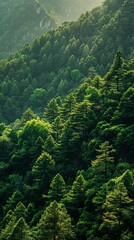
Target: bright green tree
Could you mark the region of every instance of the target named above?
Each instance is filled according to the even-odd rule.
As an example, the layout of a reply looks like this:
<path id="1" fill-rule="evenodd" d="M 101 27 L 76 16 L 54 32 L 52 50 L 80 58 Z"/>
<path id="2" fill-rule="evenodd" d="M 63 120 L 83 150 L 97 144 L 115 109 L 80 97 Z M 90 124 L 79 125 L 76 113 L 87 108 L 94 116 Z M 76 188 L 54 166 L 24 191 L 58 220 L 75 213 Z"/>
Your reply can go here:
<path id="1" fill-rule="evenodd" d="M 25 152 L 26 150 L 26 153 L 32 153 L 35 149 L 36 145 L 35 143 L 39 136 L 44 140 L 46 139 L 51 131 L 51 127 L 49 123 L 42 121 L 44 120 L 37 119 L 33 119 L 29 121 L 25 124 L 25 125 L 20 133 L 19 144 L 20 142 L 20 147 L 22 147 Z"/>
<path id="2" fill-rule="evenodd" d="M 3 218 L 2 227 L 1 235 L 2 239 L 8 239 L 12 232 L 17 222 L 21 217 L 25 217 L 26 207 L 22 204 L 24 203 L 19 202 L 13 211 L 9 210 L 6 215 L 4 219 Z"/>
<path id="3" fill-rule="evenodd" d="M 110 145 L 108 141 L 106 141 L 100 145 L 100 149 L 97 150 L 97 154 L 96 159 L 92 161 L 92 166 L 95 170 L 95 174 L 99 175 L 104 176 L 105 182 L 106 182 L 109 175 L 109 170 L 110 164 L 114 162 L 113 152 L 114 154 L 115 150 L 114 150 L 112 145 Z"/>
<path id="4" fill-rule="evenodd" d="M 73 239 L 73 234 L 71 222 L 71 219 L 67 212 L 67 211 L 64 205 L 61 204 L 56 202 L 57 201 L 53 201 L 46 209 L 43 214 L 38 224 L 37 225 L 37 234 L 36 239 L 45 240 L 54 240 L 58 239 L 71 240 Z"/>
<path id="5" fill-rule="evenodd" d="M 50 180 L 54 170 L 55 164 L 54 160 L 53 160 L 51 155 L 46 152 L 42 152 L 42 153 L 37 159 L 32 169 L 32 173 L 34 181 L 38 188 L 46 187 L 46 189 L 47 189 L 50 182 Z"/>
<path id="6" fill-rule="evenodd" d="M 29 227 L 26 223 L 24 219 L 24 218 L 21 217 L 15 225 L 12 231 L 12 233 L 11 233 L 9 238 L 7 239 L 12 240 L 31 240 L 33 239 L 31 235 L 31 233 Z"/>

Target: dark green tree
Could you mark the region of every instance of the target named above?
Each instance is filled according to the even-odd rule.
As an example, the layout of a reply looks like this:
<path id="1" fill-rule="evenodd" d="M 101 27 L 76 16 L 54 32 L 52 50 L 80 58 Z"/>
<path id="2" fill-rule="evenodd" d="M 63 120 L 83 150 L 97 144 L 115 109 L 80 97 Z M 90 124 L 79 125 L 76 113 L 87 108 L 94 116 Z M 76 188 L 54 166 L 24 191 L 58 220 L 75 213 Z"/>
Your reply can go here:
<path id="1" fill-rule="evenodd" d="M 80 212 L 84 206 L 85 197 L 86 187 L 86 181 L 81 173 L 76 178 L 70 190 L 67 194 L 67 195 L 64 199 L 66 205 L 71 215 L 77 221 L 80 214 Z"/>
<path id="2" fill-rule="evenodd" d="M 64 180 L 62 176 L 58 173 L 53 179 L 51 182 L 47 197 L 48 201 L 52 201 L 56 200 L 58 202 L 63 198 L 66 192 L 66 185 Z"/>
<path id="3" fill-rule="evenodd" d="M 115 235 L 115 239 L 121 239 L 121 236 L 122 232 L 126 230 L 127 226 L 127 221 L 128 221 L 131 214 L 130 214 L 133 208 L 133 200 L 129 198 L 127 190 L 125 186 L 122 182 L 119 182 L 115 187 L 113 191 L 109 192 L 106 197 L 106 201 L 103 205 L 103 211 L 104 209 L 103 217 L 102 217 L 104 222 L 103 225 L 107 228 L 109 229 L 109 232 L 112 236 L 113 234 Z"/>
<path id="4" fill-rule="evenodd" d="M 6 203 L 4 207 L 3 206 L 4 214 L 6 214 L 9 210 L 13 210 L 16 206 L 18 203 L 19 202 L 23 200 L 23 196 L 19 190 L 17 190 L 14 192 L 13 193 L 11 197 L 10 196 Z"/>
<path id="5" fill-rule="evenodd" d="M 53 122 L 56 117 L 60 114 L 60 108 L 56 100 L 57 99 L 52 99 L 48 104 L 46 109 L 45 110 L 44 115 L 46 118 L 47 119 L 51 122 Z"/>

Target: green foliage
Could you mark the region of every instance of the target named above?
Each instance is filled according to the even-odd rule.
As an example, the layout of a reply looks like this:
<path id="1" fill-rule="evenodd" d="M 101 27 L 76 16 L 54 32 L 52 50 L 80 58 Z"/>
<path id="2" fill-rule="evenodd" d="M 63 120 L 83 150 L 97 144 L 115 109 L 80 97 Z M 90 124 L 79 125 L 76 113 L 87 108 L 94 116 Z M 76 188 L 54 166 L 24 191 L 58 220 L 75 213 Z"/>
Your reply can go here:
<path id="1" fill-rule="evenodd" d="M 65 23 L 57 29 L 49 32 L 44 35 L 35 38 L 31 46 L 27 43 L 20 52 L 10 56 L 9 59 L 1 61 L 0 65 L 1 85 L 0 89 L 1 103 L 1 115 L 2 121 L 12 122 L 22 114 L 26 109 L 30 107 L 39 114 L 42 115 L 43 108 L 47 106 L 48 102 L 59 94 L 63 97 L 82 82 L 85 77 L 89 77 L 94 78 L 93 82 L 93 86 L 98 88 L 105 82 L 105 91 L 107 91 L 112 88 L 117 92 L 121 92 L 129 87 L 133 87 L 133 66 L 129 68 L 123 58 L 122 49 L 123 49 L 125 57 L 131 57 L 133 49 L 133 38 L 130 26 L 133 21 L 133 15 L 130 6 L 128 9 L 126 4 L 122 1 L 116 3 L 114 9 L 112 1 L 106 1 L 103 5 L 81 16 L 77 22 Z M 20 5 L 20 7 L 15 0 L 13 6 L 11 5 L 11 10 L 14 12 L 17 7 L 22 10 L 17 15 L 23 18 L 23 23 L 17 27 L 21 33 L 23 25 L 27 25 L 22 35 L 24 36 L 28 26 L 27 21 L 30 17 L 30 23 L 35 15 L 35 21 L 28 32 L 31 36 L 31 30 L 33 34 L 31 38 L 34 38 L 35 31 L 41 31 L 45 28 L 53 27 L 52 12 L 50 8 L 59 5 L 60 1 L 51 3 L 36 1 L 28 3 L 23 0 Z M 69 1 L 61 3 L 59 9 L 66 4 L 65 10 L 63 7 L 63 12 L 72 9 L 76 9 L 77 3 L 77 14 L 80 6 L 86 6 L 91 3 L 84 0 L 87 3 L 85 5 L 79 0 Z M 14 35 L 12 31 L 11 36 L 7 38 L 12 41 L 4 41 L 11 43 L 6 45 L 5 49 L 12 49 L 11 42 L 15 45 L 20 44 L 17 40 L 19 37 L 19 32 L 16 39 L 12 39 Z M 104 81 L 97 80 L 97 73 L 101 75 L 106 74 Z M 128 30 L 127 39 L 124 33 L 124 26 Z M 25 19 L 26 9 L 30 9 L 30 13 Z M 9 34 L 6 28 L 2 33 L 8 34 L 5 37 Z M 115 55 L 113 66 L 109 69 Z M 51 121 L 53 121 L 52 113 L 50 114 Z M 14 15 L 13 13 L 9 19 L 13 19 Z M 23 42 L 25 38 L 20 37 Z M 50 10 L 47 12 L 47 6 Z M 67 7 L 69 3 L 69 8 Z"/>
<path id="2" fill-rule="evenodd" d="M 45 101 L 46 99 L 45 100 L 46 92 L 44 89 L 40 88 L 36 88 L 32 94 L 31 93 L 30 100 L 31 104 L 34 108 L 35 110 L 39 105 L 41 107 Z"/>
<path id="3" fill-rule="evenodd" d="M 70 216 L 67 214 L 67 210 L 66 209 L 62 204 L 58 203 L 55 201 L 53 201 L 46 209 L 41 218 L 38 225 L 37 226 L 37 234 L 36 239 L 55 239 L 59 238 L 69 240 L 73 239 L 73 233 L 72 229 Z"/>
<path id="4" fill-rule="evenodd" d="M 33 151 L 36 146 L 35 144 L 38 137 L 40 137 L 45 140 L 48 136 L 51 131 L 51 127 L 50 127 L 49 123 L 45 122 L 42 120 L 37 119 L 33 119 L 33 120 L 28 121 L 20 133 L 20 146 L 22 146 L 26 152 L 32 150 Z M 25 142 L 24 140 L 25 138 Z"/>
<path id="5" fill-rule="evenodd" d="M 0 210 L 0 239 L 42 239 L 110 240 L 132 240 L 134 235 L 134 165 L 133 161 L 134 151 L 133 96 L 134 62 L 132 50 L 133 42 L 132 34 L 133 20 L 133 1 L 116 0 L 106 1 L 99 7 L 81 16 L 77 22 L 65 23 L 55 31 L 51 31 L 44 35 L 35 39 L 32 45 L 26 44 L 20 52 L 13 55 L 7 60 L 0 61 L 0 121 L 5 123 L 0 123 L 0 197 L 1 201 Z M 43 0 L 36 3 L 43 7 Z M 53 7 L 60 2 L 53 2 Z M 112 60 L 114 64 L 110 67 Z M 124 50 L 124 57 L 121 48 Z"/>
<path id="6" fill-rule="evenodd" d="M 58 117 L 58 116 L 60 112 L 60 108 L 56 100 L 57 99 L 52 99 L 48 104 L 46 110 L 44 114 L 47 120 L 51 122 L 53 122 L 56 117 Z"/>
<path id="7" fill-rule="evenodd" d="M 62 176 L 58 173 L 53 179 L 50 185 L 49 192 L 48 190 L 48 195 L 47 197 L 48 201 L 52 201 L 56 200 L 58 202 L 63 198 L 66 192 L 66 185 L 64 180 Z"/>
<path id="8" fill-rule="evenodd" d="M 121 234 L 123 229 L 124 229 L 126 222 L 129 221 L 130 214 L 131 210 L 132 212 L 133 200 L 129 198 L 126 187 L 125 187 L 123 183 L 119 182 L 121 183 L 118 183 L 114 190 L 107 195 L 106 200 L 106 201 L 103 206 L 104 211 L 103 218 L 104 223 L 106 223 L 106 227 L 110 228 L 112 231 L 112 229 L 116 230 L 117 234 L 116 232 L 115 237 L 116 235 L 120 237 Z"/>
<path id="9" fill-rule="evenodd" d="M 101 174 L 102 177 L 104 174 L 105 181 L 106 183 L 108 175 L 108 170 L 109 164 L 114 162 L 114 157 L 112 156 L 115 151 L 112 146 L 111 144 L 110 146 L 108 141 L 106 141 L 100 145 L 100 149 L 97 150 L 97 154 L 98 153 L 95 160 L 91 161 L 93 162 L 91 163 L 93 168 L 95 168 L 95 172 L 96 170 L 97 174 Z"/>
<path id="10" fill-rule="evenodd" d="M 29 235 L 31 235 L 30 230 L 24 219 L 21 217 L 18 221 L 14 227 L 15 228 L 11 231 L 13 232 L 11 233 L 9 238 L 7 239 L 12 240 L 22 240 L 20 239 L 28 240 L 32 240 L 32 237 Z"/>
<path id="11" fill-rule="evenodd" d="M 65 203 L 67 207 L 67 208 L 71 214 L 75 219 L 78 219 L 79 214 L 84 205 L 85 196 L 86 186 L 86 182 L 82 174 L 81 174 L 77 176 L 76 179 L 73 183 L 72 187 L 63 201 L 65 201 Z"/>
<path id="12" fill-rule="evenodd" d="M 34 179 L 36 183 L 37 184 L 41 187 L 42 185 L 47 186 L 47 181 L 49 182 L 51 178 L 52 173 L 54 170 L 55 163 L 51 156 L 51 155 L 46 152 L 42 152 L 42 153 L 38 158 L 35 163 L 32 169 L 33 180 Z"/>
<path id="13" fill-rule="evenodd" d="M 9 210 L 13 210 L 19 201 L 22 201 L 23 197 L 20 191 L 16 190 L 12 195 L 7 201 L 4 207 L 4 214 L 6 214 Z"/>

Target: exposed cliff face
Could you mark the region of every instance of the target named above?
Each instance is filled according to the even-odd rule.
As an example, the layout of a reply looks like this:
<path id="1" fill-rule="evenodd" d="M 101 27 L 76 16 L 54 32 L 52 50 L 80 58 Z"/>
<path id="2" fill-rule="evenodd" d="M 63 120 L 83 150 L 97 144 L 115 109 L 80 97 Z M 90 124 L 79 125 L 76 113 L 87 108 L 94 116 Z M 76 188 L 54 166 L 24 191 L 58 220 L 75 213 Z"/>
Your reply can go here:
<path id="1" fill-rule="evenodd" d="M 19 1 L 15 0 L 0 0 L 1 9 L 0 10 L 0 48 L 1 55 L 5 56 L 9 54 L 11 52 L 13 52 L 19 49 L 24 44 L 27 42 L 32 41 L 36 36 L 46 32 L 51 29 L 55 28 L 57 26 L 54 19 L 49 15 L 45 9 L 40 3 L 40 2 L 33 0 L 23 0 Z"/>
<path id="2" fill-rule="evenodd" d="M 78 19 L 79 16 L 86 11 L 90 10 L 94 7 L 98 6 L 99 5 L 104 1 L 102 0 L 57 0 L 59 1 L 51 0 L 40 0 L 40 1 L 47 9 L 51 14 L 57 15 L 59 16 L 61 21 L 67 21 L 74 20 Z"/>
<path id="3" fill-rule="evenodd" d="M 58 25 L 65 21 L 74 20 L 79 17 L 81 13 L 87 10 L 92 9 L 90 8 L 97 5 L 102 1 L 98 0 L 57 0 L 58 1 L 52 0 L 0 0 L 0 42 L 0 58 L 7 57 L 11 53 L 16 51 L 20 48 L 27 42 L 31 42 L 38 34 L 38 36 L 54 28 Z"/>

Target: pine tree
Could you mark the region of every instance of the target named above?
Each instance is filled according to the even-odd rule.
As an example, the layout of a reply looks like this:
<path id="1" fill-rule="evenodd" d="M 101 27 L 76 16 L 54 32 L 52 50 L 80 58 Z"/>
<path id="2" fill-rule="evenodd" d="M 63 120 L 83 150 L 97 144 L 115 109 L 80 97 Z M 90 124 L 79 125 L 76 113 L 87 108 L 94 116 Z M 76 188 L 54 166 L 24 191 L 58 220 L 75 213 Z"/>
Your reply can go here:
<path id="1" fill-rule="evenodd" d="M 59 115 L 58 117 L 56 117 L 52 125 L 52 128 L 54 132 L 55 139 L 57 142 L 60 138 L 61 132 L 62 132 L 63 124 Z"/>
<path id="2" fill-rule="evenodd" d="M 56 99 L 53 98 L 48 104 L 46 109 L 45 110 L 44 116 L 51 122 L 53 122 L 55 118 L 59 115 L 60 111 L 60 108 L 56 100 Z"/>
<path id="3" fill-rule="evenodd" d="M 50 202 L 52 203 L 47 207 L 38 224 L 37 225 L 37 232 L 36 239 L 45 240 L 54 240 L 58 239 L 71 240 L 73 239 L 73 234 L 71 222 L 71 219 L 67 212 L 66 208 L 61 204 L 60 204 L 55 201 L 54 202 Z"/>
<path id="4" fill-rule="evenodd" d="M 75 219 L 77 219 L 79 215 L 80 210 L 84 207 L 85 196 L 86 186 L 86 182 L 82 174 L 79 174 L 76 178 L 76 180 L 74 181 L 72 186 L 65 199 L 62 200 L 66 203 L 67 208 L 71 214 L 74 218 Z"/>
<path id="5" fill-rule="evenodd" d="M 49 181 L 50 181 L 53 170 L 54 170 L 55 162 L 52 158 L 52 157 L 49 153 L 45 152 L 42 152 L 42 153 L 37 159 L 32 169 L 32 173 L 34 181 L 37 185 L 39 188 L 46 187 L 47 189 L 48 185 Z"/>
<path id="6" fill-rule="evenodd" d="M 114 150 L 112 145 L 110 145 L 108 141 L 106 141 L 100 145 L 100 149 L 97 150 L 98 155 L 97 155 L 95 160 L 93 160 L 91 164 L 92 164 L 92 166 L 95 170 L 95 174 L 100 174 L 98 175 L 104 176 L 105 182 L 106 184 L 107 180 L 107 179 L 109 175 L 109 168 L 110 164 L 114 162 L 113 152 L 114 154 L 115 150 Z"/>
<path id="7" fill-rule="evenodd" d="M 2 240 L 3 238 L 8 239 L 8 238 L 13 230 L 13 229 L 17 222 L 21 217 L 25 217 L 26 208 L 23 203 L 19 202 L 13 211 L 9 210 L 6 215 L 1 225 L 2 229 L 1 234 Z"/>
<path id="8" fill-rule="evenodd" d="M 66 185 L 64 180 L 62 176 L 58 173 L 53 179 L 50 185 L 50 187 L 48 193 L 48 197 L 47 195 L 48 200 L 52 201 L 55 200 L 58 202 L 62 199 L 66 191 Z"/>
<path id="9" fill-rule="evenodd" d="M 102 217 L 104 222 L 104 226 L 109 229 L 111 235 L 114 231 L 115 236 L 117 239 L 121 239 L 121 234 L 123 230 L 126 230 L 127 226 L 127 224 L 126 223 L 133 208 L 133 200 L 129 198 L 126 187 L 125 187 L 124 183 L 120 182 L 119 181 L 113 191 L 109 192 L 106 197 L 106 201 L 103 205 L 104 212 Z"/>
<path id="10" fill-rule="evenodd" d="M 17 203 L 23 199 L 23 197 L 20 191 L 18 190 L 17 189 L 7 201 L 4 207 L 3 206 L 4 213 L 5 215 L 8 211 L 9 210 L 13 209 L 11 210 L 13 210 L 17 204 Z"/>
<path id="11" fill-rule="evenodd" d="M 26 223 L 24 219 L 24 218 L 21 217 L 15 225 L 12 231 L 12 233 L 11 233 L 9 238 L 7 239 L 12 240 L 32 240 L 33 238 L 31 237 L 31 233 L 29 227 Z"/>

